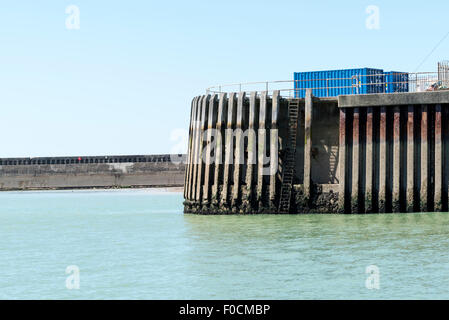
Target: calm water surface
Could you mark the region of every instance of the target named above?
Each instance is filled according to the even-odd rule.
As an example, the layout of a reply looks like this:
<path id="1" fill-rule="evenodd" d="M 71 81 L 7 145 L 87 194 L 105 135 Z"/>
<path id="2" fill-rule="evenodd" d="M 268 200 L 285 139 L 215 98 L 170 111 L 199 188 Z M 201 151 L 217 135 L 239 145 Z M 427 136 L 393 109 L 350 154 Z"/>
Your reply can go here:
<path id="1" fill-rule="evenodd" d="M 7 192 L 0 193 L 0 299 L 236 299 L 329 299 L 358 298 L 362 299 L 449 298 L 449 215 L 445 213 L 378 215 L 212 216 L 182 215 L 182 195 L 178 193 L 163 193 L 144 190 L 119 191 Z M 365 268 L 370 265 L 377 265 L 380 271 L 380 290 L 367 290 Z M 80 290 L 68 290 L 65 285 L 67 275 L 65 271 L 70 264 L 80 268 Z"/>

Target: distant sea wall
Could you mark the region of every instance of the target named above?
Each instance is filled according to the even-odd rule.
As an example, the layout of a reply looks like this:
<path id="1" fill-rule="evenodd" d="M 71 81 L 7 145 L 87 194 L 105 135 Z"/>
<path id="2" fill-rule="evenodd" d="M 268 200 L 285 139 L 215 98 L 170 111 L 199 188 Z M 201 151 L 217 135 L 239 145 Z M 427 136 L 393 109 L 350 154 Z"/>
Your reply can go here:
<path id="1" fill-rule="evenodd" d="M 72 189 L 99 188 L 122 188 L 145 187 L 182 187 L 184 183 L 185 165 L 182 160 L 186 157 L 182 155 L 134 155 L 130 156 L 69 157 L 23 158 L 0 158 L 0 191 L 17 190 Z"/>

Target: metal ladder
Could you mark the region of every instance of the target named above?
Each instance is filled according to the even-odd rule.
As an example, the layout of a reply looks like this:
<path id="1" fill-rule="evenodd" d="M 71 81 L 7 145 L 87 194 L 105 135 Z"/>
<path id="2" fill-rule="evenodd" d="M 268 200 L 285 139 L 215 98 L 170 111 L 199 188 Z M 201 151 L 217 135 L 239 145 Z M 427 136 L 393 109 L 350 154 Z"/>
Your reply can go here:
<path id="1" fill-rule="evenodd" d="M 279 213 L 289 213 L 291 200 L 293 182 L 295 170 L 296 160 L 296 146 L 298 126 L 299 106 L 299 99 L 291 99 L 288 106 L 289 124 L 289 131 L 288 144 L 286 149 L 285 158 L 283 159 L 282 182 L 279 206 Z"/>

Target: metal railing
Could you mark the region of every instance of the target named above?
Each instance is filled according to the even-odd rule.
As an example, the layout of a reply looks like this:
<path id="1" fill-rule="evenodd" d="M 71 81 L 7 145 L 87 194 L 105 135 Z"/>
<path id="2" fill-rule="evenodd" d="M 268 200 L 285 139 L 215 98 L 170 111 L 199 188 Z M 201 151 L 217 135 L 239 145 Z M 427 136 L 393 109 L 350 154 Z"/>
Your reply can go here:
<path id="1" fill-rule="evenodd" d="M 182 158 L 187 156 L 183 154 L 161 154 L 159 155 L 131 155 L 109 156 L 86 156 L 80 157 L 76 156 L 72 157 L 47 157 L 25 158 L 0 158 L 0 166 L 21 165 L 42 165 L 65 164 L 81 164 L 116 163 L 126 163 L 131 162 L 135 163 L 146 162 L 172 162 L 173 157 Z"/>
<path id="2" fill-rule="evenodd" d="M 449 61 L 438 62 L 438 81 L 440 81 L 444 83 L 447 83 L 449 80 Z"/>
<path id="3" fill-rule="evenodd" d="M 394 72 L 370 75 L 355 75 L 351 77 L 345 78 L 308 79 L 300 80 L 290 80 L 268 81 L 240 83 L 221 85 L 210 87 L 206 89 L 206 94 L 214 94 L 236 92 L 266 91 L 271 95 L 275 90 L 279 90 L 282 97 L 289 97 L 304 98 L 306 89 L 312 89 L 314 96 L 321 97 L 336 97 L 340 95 L 363 94 L 384 93 L 386 94 L 404 92 L 420 92 L 442 90 L 449 90 L 449 63 L 445 65 L 439 63 L 439 72 L 404 73 Z"/>

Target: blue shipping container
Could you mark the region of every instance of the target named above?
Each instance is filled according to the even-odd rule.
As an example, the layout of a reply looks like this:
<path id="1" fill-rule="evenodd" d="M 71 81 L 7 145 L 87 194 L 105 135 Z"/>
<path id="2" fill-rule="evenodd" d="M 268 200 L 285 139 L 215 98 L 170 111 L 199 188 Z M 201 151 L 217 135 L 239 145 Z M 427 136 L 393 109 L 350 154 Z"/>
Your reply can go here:
<path id="1" fill-rule="evenodd" d="M 385 93 L 404 92 L 409 92 L 409 74 L 407 73 L 401 72 L 391 71 L 385 73 Z"/>
<path id="2" fill-rule="evenodd" d="M 317 97 L 333 97 L 341 95 L 359 94 L 380 93 L 384 93 L 384 78 L 382 69 L 364 68 L 359 69 L 333 70 L 326 71 L 304 72 L 294 72 L 294 98 L 305 98 L 305 88 L 312 88 L 313 95 Z"/>

